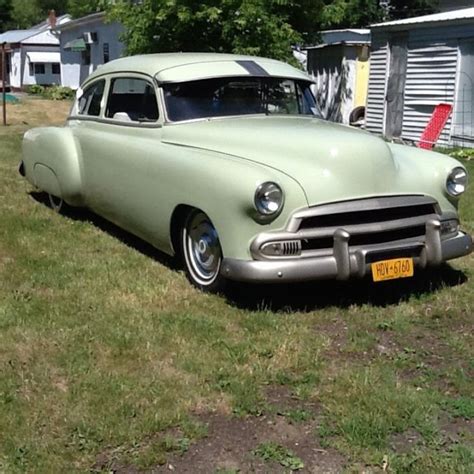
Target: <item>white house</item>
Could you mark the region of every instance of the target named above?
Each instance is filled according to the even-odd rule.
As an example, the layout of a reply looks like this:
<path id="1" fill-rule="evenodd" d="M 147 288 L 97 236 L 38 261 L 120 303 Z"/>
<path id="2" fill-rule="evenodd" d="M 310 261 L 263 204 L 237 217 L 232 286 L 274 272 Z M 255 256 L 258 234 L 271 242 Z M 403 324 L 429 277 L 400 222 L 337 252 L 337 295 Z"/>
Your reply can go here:
<path id="1" fill-rule="evenodd" d="M 105 12 L 99 12 L 58 25 L 55 30 L 60 39 L 61 71 L 61 85 L 77 89 L 87 76 L 101 65 L 122 55 L 125 46 L 119 39 L 124 27 L 118 22 L 105 22 Z"/>
<path id="2" fill-rule="evenodd" d="M 71 19 L 69 15 L 58 17 L 50 16 L 49 20 L 28 30 L 16 30 L 8 31 L 0 35 L 0 44 L 5 43 L 7 48 L 6 67 L 7 81 L 12 89 L 21 89 L 34 84 L 47 85 L 60 84 L 61 74 L 59 40 L 53 33 L 51 27 L 55 25 L 63 24 Z"/>

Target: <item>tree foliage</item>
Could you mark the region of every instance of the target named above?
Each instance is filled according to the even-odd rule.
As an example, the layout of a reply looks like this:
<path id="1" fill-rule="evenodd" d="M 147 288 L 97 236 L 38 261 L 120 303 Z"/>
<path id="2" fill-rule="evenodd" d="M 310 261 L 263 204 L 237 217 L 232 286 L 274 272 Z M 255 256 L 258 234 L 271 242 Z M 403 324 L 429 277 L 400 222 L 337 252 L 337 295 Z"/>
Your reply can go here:
<path id="1" fill-rule="evenodd" d="M 9 29 L 27 29 L 45 20 L 48 16 L 49 10 L 55 10 L 57 16 L 70 13 L 72 17 L 79 17 L 95 11 L 106 6 L 107 0 L 0 0 L 0 32 Z"/>
<path id="2" fill-rule="evenodd" d="M 440 0 L 390 0 L 384 7 L 379 0 L 325 0 L 325 5 L 322 14 L 322 27 L 331 29 L 340 28 L 356 28 L 367 27 L 374 23 L 423 15 L 432 13 L 436 11 Z"/>
<path id="3" fill-rule="evenodd" d="M 103 0 L 67 0 L 67 11 L 73 18 L 77 18 L 99 11 L 103 10 L 107 6 L 107 1 Z"/>
<path id="4" fill-rule="evenodd" d="M 400 19 L 412 17 L 425 15 L 436 12 L 438 10 L 439 0 L 391 0 L 388 8 L 388 12 L 390 19 Z"/>
<path id="5" fill-rule="evenodd" d="M 358 28 L 367 27 L 371 24 L 384 20 L 385 10 L 380 4 L 379 0 L 326 0 L 324 9 L 322 15 L 322 27 L 332 29 L 341 28 Z"/>
<path id="6" fill-rule="evenodd" d="M 11 13 L 12 9 L 11 0 L 0 0 L 0 33 L 5 30 L 8 29 L 11 24 Z"/>
<path id="7" fill-rule="evenodd" d="M 120 21 L 125 27 L 124 39 L 129 54 L 153 52 L 182 51 L 227 52 L 260 55 L 288 60 L 292 52 L 289 45 L 315 41 L 317 35 L 323 2 L 319 0 L 205 0 L 198 2 L 191 0 L 146 0 L 132 5 L 130 1 L 121 0 L 110 6 L 110 18 Z"/>
<path id="8" fill-rule="evenodd" d="M 174 51 L 200 51 L 240 53 L 266 56 L 287 60 L 291 58 L 291 45 L 315 43 L 321 29 L 366 27 L 373 23 L 391 19 L 432 12 L 438 0 L 392 0 L 390 8 L 381 7 L 379 0 L 203 0 L 198 2 L 194 0 L 118 0 L 108 4 L 109 17 L 122 23 L 125 27 L 124 40 L 129 54 Z"/>

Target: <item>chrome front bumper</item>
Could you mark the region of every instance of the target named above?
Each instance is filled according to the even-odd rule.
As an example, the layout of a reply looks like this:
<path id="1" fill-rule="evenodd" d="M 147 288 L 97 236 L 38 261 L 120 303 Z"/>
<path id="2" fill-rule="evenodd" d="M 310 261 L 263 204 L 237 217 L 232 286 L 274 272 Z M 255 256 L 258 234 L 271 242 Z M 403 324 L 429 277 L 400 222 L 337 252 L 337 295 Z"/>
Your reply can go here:
<path id="1" fill-rule="evenodd" d="M 296 282 L 327 279 L 333 279 L 346 280 L 353 277 L 363 277 L 370 273 L 370 263 L 389 258 L 412 257 L 416 267 L 421 268 L 438 265 L 445 261 L 469 254 L 473 247 L 472 239 L 470 235 L 460 232 L 453 237 L 441 241 L 440 232 L 440 221 L 433 220 L 426 223 L 426 233 L 424 241 L 406 243 L 386 244 L 380 244 L 366 248 L 351 250 L 348 244 L 350 236 L 346 231 L 339 229 L 334 234 L 334 243 L 332 255 L 312 258 L 302 258 L 263 260 L 244 260 L 225 258 L 221 268 L 222 275 L 230 279 L 240 281 L 269 283 L 274 282 Z"/>

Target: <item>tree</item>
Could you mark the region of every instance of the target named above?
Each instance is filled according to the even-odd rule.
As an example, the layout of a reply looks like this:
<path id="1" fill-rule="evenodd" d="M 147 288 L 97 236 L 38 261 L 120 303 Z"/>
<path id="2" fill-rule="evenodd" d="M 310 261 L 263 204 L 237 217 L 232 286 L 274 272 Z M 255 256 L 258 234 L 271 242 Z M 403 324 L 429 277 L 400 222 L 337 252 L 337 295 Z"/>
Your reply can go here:
<path id="1" fill-rule="evenodd" d="M 266 56 L 281 59 L 291 59 L 291 45 L 314 41 L 317 37 L 323 0 L 205 0 L 198 2 L 191 0 L 145 0 L 138 2 L 120 0 L 108 6 L 110 18 L 121 22 L 125 26 L 124 40 L 129 54 L 174 51 L 231 52 Z"/>
<path id="2" fill-rule="evenodd" d="M 388 8 L 389 17 L 393 20 L 426 15 L 438 11 L 439 1 L 437 0 L 390 0 Z"/>
<path id="3" fill-rule="evenodd" d="M 0 0 L 0 33 L 1 33 L 6 30 L 8 30 L 11 24 L 11 8 L 12 10 L 11 0 Z"/>
<path id="4" fill-rule="evenodd" d="M 379 0 L 326 0 L 322 16 L 322 26 L 325 28 L 358 28 L 367 27 L 371 24 L 378 22 L 383 21 L 385 12 L 384 8 L 380 4 Z"/>
<path id="5" fill-rule="evenodd" d="M 67 0 L 67 12 L 74 18 L 78 18 L 101 10 L 106 7 L 106 1 L 102 0 Z"/>
<path id="6" fill-rule="evenodd" d="M 38 5 L 35 1 L 27 0 L 12 0 L 12 23 L 12 28 L 19 29 L 24 29 L 28 28 L 37 23 L 45 19 L 41 16 L 41 11 Z"/>
<path id="7" fill-rule="evenodd" d="M 25 29 L 46 20 L 50 10 L 55 10 L 57 16 L 69 13 L 75 18 L 94 12 L 106 5 L 107 0 L 0 0 L 0 31 L 2 27 L 2 14 L 5 13 L 10 19 L 8 22 L 8 27 L 20 29 Z"/>

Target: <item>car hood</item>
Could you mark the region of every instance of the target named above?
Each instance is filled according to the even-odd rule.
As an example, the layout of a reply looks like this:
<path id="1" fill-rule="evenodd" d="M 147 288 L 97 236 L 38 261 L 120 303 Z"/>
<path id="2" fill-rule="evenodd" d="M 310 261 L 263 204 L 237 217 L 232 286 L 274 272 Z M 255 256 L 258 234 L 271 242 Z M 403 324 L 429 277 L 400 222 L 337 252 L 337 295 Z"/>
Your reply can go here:
<path id="1" fill-rule="evenodd" d="M 283 117 L 255 116 L 253 117 L 223 118 L 168 125 L 163 128 L 162 142 L 176 145 L 206 149 L 252 161 L 278 170 L 296 180 L 304 190 L 309 205 L 324 202 L 393 193 L 396 186 L 397 170 L 391 151 L 384 141 L 358 129 L 306 117 Z"/>

